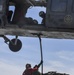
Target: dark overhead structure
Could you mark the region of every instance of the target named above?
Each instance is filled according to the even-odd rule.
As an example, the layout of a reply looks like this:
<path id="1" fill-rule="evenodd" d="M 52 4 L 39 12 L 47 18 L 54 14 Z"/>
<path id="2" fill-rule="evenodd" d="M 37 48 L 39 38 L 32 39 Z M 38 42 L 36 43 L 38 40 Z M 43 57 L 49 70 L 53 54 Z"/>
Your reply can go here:
<path id="1" fill-rule="evenodd" d="M 66 39 L 74 39 L 74 1 L 72 0 L 37 0 L 39 1 L 35 0 L 0 0 L 0 36 L 3 37 L 6 43 L 9 42 L 8 44 L 10 49 L 14 51 L 15 52 L 19 51 L 21 49 L 22 45 L 21 41 L 18 38 L 18 36 L 24 36 L 37 37 L 39 33 L 42 36 L 40 37 L 49 38 L 55 38 L 59 39 L 57 38 Z M 44 7 L 46 8 L 46 12 L 42 11 L 39 12 L 39 16 L 43 19 L 42 20 L 40 25 L 37 20 L 35 20 L 31 17 L 26 17 L 27 12 L 28 10 L 31 6 L 36 7 Z M 6 35 L 12 35 L 16 36 L 15 38 L 11 40 L 6 37 Z M 15 8 L 14 12 L 11 10 L 9 10 L 9 6 L 14 6 Z M 18 44 L 19 42 L 20 46 Z"/>

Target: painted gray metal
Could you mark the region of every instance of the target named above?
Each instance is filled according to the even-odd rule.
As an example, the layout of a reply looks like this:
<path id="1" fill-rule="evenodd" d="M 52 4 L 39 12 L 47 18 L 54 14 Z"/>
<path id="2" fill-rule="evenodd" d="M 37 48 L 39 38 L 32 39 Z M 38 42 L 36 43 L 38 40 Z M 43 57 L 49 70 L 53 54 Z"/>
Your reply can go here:
<path id="1" fill-rule="evenodd" d="M 31 24 L 31 25 L 30 24 L 23 24 L 23 25 L 22 24 L 19 25 L 19 24 L 15 24 L 20 21 L 19 20 L 21 20 L 22 21 L 24 17 L 23 16 L 24 14 L 26 14 L 26 8 L 25 8 L 26 6 L 25 6 L 22 4 L 24 0 L 22 0 L 20 1 L 20 0 L 10 0 L 10 2 L 12 2 L 15 3 L 13 4 L 14 5 L 14 4 L 18 6 L 17 9 L 15 9 L 15 14 L 14 14 L 13 20 L 12 20 L 14 24 L 11 24 L 9 23 L 4 26 L 4 27 L 0 26 L 0 35 L 18 35 L 18 36 L 37 37 L 37 34 L 41 34 L 43 38 L 59 38 L 59 39 L 74 39 L 74 4 L 73 4 L 74 2 L 73 0 L 48 0 L 48 2 L 47 2 L 47 8 L 46 8 L 46 22 L 45 22 L 45 25 L 41 25 L 41 24 L 39 25 L 39 24 L 36 25 L 36 24 L 35 25 L 34 24 Z M 46 7 L 46 3 L 41 3 L 39 4 L 39 2 L 34 3 L 35 5 L 34 6 L 37 6 L 38 5 L 38 6 L 45 6 Z M 25 8 L 25 9 L 23 9 L 21 10 L 22 12 L 20 13 L 19 10 L 17 10 L 18 8 L 21 9 L 21 7 L 19 8 L 19 6 L 21 4 L 22 7 Z M 21 16 L 20 19 L 19 19 L 19 16 Z M 25 13 L 23 13 L 23 10 Z M 23 15 L 21 16 L 21 14 Z M 60 2 L 60 1 L 62 1 Z M 60 6 L 60 5 L 62 5 Z M 53 6 L 51 7 L 51 6 Z M 58 8 L 58 7 L 60 7 Z M 58 11 L 60 11 L 58 12 Z M 2 1 L 2 0 L 1 0 Z M 12 4 L 12 3 L 11 3 Z M 63 3 L 63 4 L 62 3 Z M 26 4 L 27 5 L 27 4 Z M 39 5 L 38 4 L 39 4 Z M 58 6 L 57 6 L 58 5 Z M 52 10 L 52 11 L 51 11 Z M 23 14 L 22 13 L 23 13 Z M 20 14 L 20 15 L 19 15 Z M 18 16 L 19 15 L 19 16 Z M 16 22 L 16 23 L 15 23 Z"/>
<path id="2" fill-rule="evenodd" d="M 11 35 L 16 36 L 14 35 L 22 36 L 33 37 L 37 37 L 37 34 L 42 34 L 40 35 L 44 38 L 50 38 L 63 39 L 74 39 L 74 30 L 70 29 L 72 30 L 69 29 L 65 29 L 65 31 L 62 31 L 62 29 L 58 29 L 48 28 L 45 27 L 40 25 L 41 26 L 35 25 L 25 25 L 22 27 L 21 28 L 16 25 L 8 25 L 4 28 L 0 28 L 0 35 Z"/>
<path id="3" fill-rule="evenodd" d="M 69 28 L 74 28 L 74 0 L 48 0 L 47 8 L 46 21 L 46 26 L 52 28 L 62 28 L 60 29 Z"/>

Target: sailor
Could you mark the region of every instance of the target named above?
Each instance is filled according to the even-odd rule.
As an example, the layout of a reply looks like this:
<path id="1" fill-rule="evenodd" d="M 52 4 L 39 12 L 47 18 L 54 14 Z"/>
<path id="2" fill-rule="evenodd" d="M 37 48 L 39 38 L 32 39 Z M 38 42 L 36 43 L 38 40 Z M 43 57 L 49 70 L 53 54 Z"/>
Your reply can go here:
<path id="1" fill-rule="evenodd" d="M 37 66 L 36 64 L 34 68 L 31 68 L 31 64 L 26 64 L 26 68 L 22 75 L 40 75 L 40 71 L 39 73 L 38 69 L 43 62 L 42 60 Z"/>

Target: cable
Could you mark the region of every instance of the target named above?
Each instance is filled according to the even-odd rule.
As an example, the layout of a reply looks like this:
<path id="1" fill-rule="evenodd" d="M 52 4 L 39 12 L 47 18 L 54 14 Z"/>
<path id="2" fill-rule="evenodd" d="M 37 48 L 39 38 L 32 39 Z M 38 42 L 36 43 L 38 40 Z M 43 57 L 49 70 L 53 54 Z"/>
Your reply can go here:
<path id="1" fill-rule="evenodd" d="M 42 46 L 42 42 L 41 37 L 42 36 L 38 35 L 40 44 L 40 48 L 41 56 L 41 61 L 43 61 L 43 57 Z M 42 62 L 41 70 L 41 74 L 43 75 L 43 64 Z"/>

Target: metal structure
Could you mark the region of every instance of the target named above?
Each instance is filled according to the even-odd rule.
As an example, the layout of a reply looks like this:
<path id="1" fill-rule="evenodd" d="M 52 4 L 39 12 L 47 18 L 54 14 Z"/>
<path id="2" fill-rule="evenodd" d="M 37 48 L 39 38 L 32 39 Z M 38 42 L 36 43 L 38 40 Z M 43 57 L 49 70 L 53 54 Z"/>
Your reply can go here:
<path id="1" fill-rule="evenodd" d="M 0 0 L 0 37 L 3 37 L 5 41 L 5 43 L 8 43 L 8 45 L 11 51 L 16 52 L 20 50 L 22 46 L 22 42 L 18 39 L 18 36 L 24 36 L 37 37 L 38 34 L 41 34 L 41 37 L 48 38 L 59 38 L 63 39 L 61 38 L 68 39 L 74 39 L 74 1 L 72 0 Z M 46 8 L 46 14 L 44 11 L 40 11 L 39 15 L 42 19 L 41 25 L 40 23 L 39 25 L 37 20 L 33 20 L 30 16 L 30 18 L 28 18 L 25 16 L 27 12 L 27 11 L 30 6 L 34 6 L 33 7 L 37 6 L 42 7 L 42 6 Z M 15 9 L 14 16 L 12 11 L 9 11 L 9 6 L 15 6 Z M 6 37 L 6 35 L 10 35 L 17 36 L 14 39 L 10 40 L 10 39 Z M 11 16 L 13 15 L 13 19 Z M 11 19 L 11 17 L 12 18 L 12 22 Z M 20 19 L 19 17 L 20 15 Z"/>

